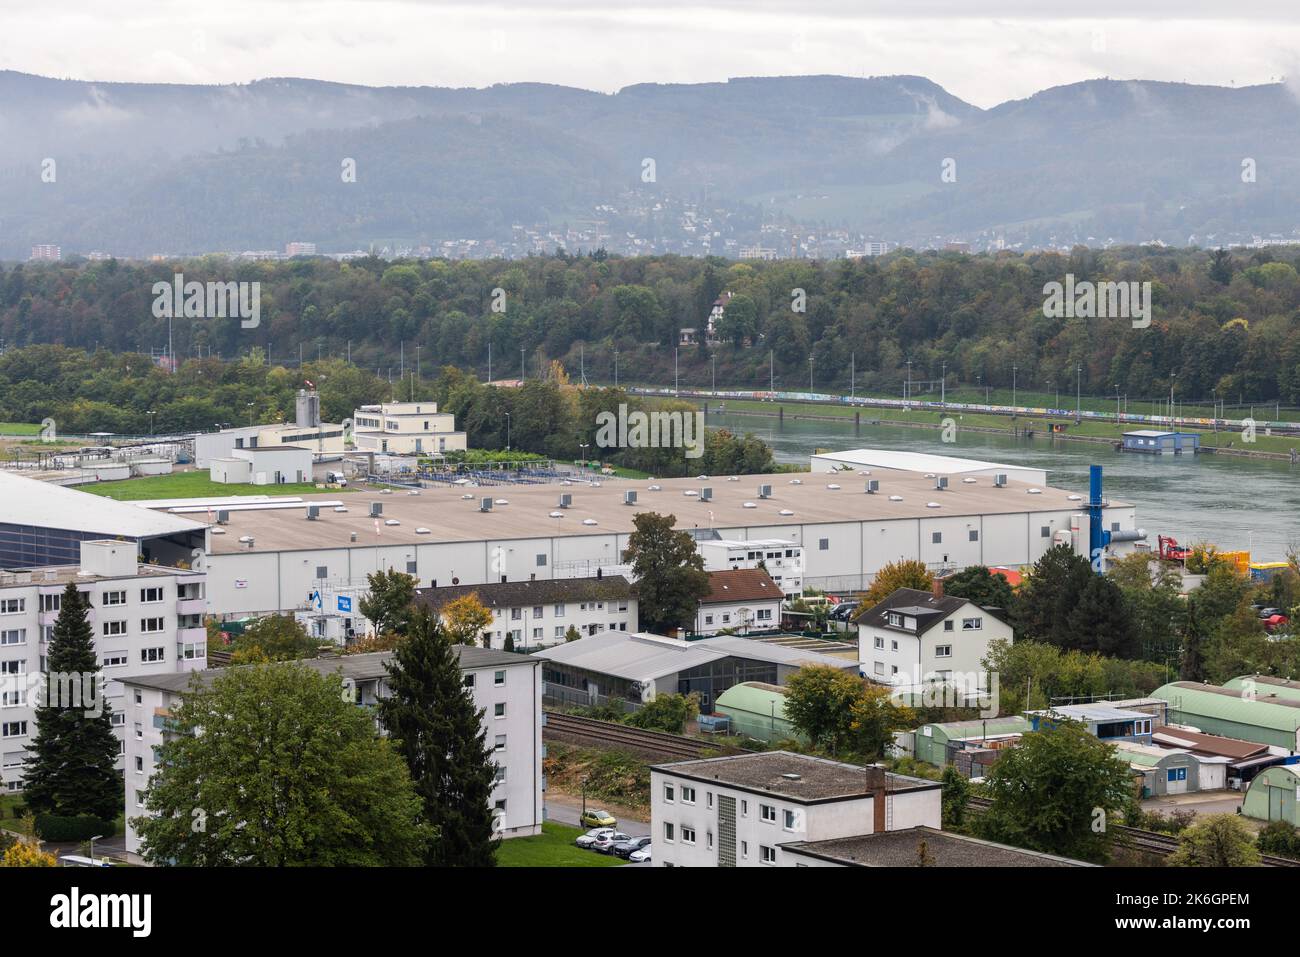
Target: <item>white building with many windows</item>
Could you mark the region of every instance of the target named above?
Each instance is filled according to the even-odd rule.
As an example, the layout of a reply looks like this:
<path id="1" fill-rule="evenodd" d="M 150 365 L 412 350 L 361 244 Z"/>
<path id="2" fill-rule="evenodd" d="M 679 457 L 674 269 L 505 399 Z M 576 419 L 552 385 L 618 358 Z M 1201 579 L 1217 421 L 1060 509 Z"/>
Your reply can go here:
<path id="1" fill-rule="evenodd" d="M 353 440 L 357 451 L 400 454 L 440 454 L 453 451 L 464 451 L 467 447 L 466 432 L 455 430 L 455 416 L 448 413 L 439 413 L 437 402 L 402 402 L 362 406 L 353 412 Z"/>
<path id="2" fill-rule="evenodd" d="M 138 738 L 144 728 L 130 719 L 123 707 L 124 690 L 118 678 L 125 674 L 180 675 L 206 666 L 205 577 L 201 571 L 138 564 L 136 542 L 82 541 L 80 565 L 28 569 L 20 572 L 0 572 L 0 778 L 6 791 L 21 791 L 26 751 L 36 732 L 37 693 L 47 679 L 47 652 L 65 588 L 72 581 L 89 600 L 88 619 L 94 632 L 97 655 L 105 680 L 104 697 L 124 752 L 128 741 Z"/>
<path id="3" fill-rule="evenodd" d="M 734 540 L 724 539 L 699 539 L 696 546 L 704 560 L 705 570 L 710 572 L 727 570 L 764 568 L 789 599 L 797 598 L 802 593 L 803 567 L 803 549 L 798 542 L 782 539 Z"/>
<path id="4" fill-rule="evenodd" d="M 805 755 L 776 751 L 671 763 L 651 767 L 651 811 L 652 861 L 657 866 L 738 867 L 783 865 L 781 845 L 828 840 L 924 826 L 941 827 L 941 785 L 937 782 L 887 773 L 883 768 L 857 766 Z"/>
<path id="5" fill-rule="evenodd" d="M 465 686 L 471 689 L 475 705 L 483 711 L 482 723 L 497 766 L 496 785 L 491 796 L 498 831 L 503 838 L 537 835 L 544 817 L 544 789 L 540 659 L 468 646 L 457 646 Z M 125 759 L 126 850 L 130 853 L 140 853 L 140 839 L 129 820 L 145 812 L 145 791 L 157 769 L 156 752 L 169 732 L 168 720 L 189 686 L 190 675 L 144 674 L 124 678 L 126 719 L 131 726 L 143 728 L 144 734 L 128 736 Z M 358 706 L 372 706 L 388 694 L 386 664 L 392 657 L 389 652 L 304 660 L 298 663 L 322 673 L 338 673 Z M 228 669 L 207 669 L 197 673 L 205 685 Z"/>

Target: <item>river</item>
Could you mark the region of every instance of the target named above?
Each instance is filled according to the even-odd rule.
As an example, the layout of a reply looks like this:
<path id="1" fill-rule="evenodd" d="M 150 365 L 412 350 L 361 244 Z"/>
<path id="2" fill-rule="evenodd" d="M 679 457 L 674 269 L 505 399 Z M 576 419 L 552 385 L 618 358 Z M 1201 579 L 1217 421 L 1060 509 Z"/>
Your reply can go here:
<path id="1" fill-rule="evenodd" d="M 1155 549 L 1157 534 L 1171 535 L 1181 543 L 1212 542 L 1222 550 L 1250 549 L 1254 561 L 1284 561 L 1289 547 L 1300 546 L 1300 468 L 1283 461 L 1211 455 L 1184 456 L 1117 453 L 1108 444 L 1075 442 L 1043 436 L 1026 439 L 995 433 L 959 431 L 955 445 L 941 442 L 938 431 L 894 426 L 863 426 L 856 430 L 851 421 L 794 420 L 788 413 L 784 421 L 759 416 L 710 413 L 707 424 L 740 433 L 751 432 L 771 444 L 777 461 L 806 464 L 815 448 L 838 450 L 867 447 L 934 453 L 1046 468 L 1050 485 L 1087 493 L 1089 464 L 1103 464 L 1106 498 L 1136 504 L 1139 527 L 1146 529 L 1151 547 Z"/>

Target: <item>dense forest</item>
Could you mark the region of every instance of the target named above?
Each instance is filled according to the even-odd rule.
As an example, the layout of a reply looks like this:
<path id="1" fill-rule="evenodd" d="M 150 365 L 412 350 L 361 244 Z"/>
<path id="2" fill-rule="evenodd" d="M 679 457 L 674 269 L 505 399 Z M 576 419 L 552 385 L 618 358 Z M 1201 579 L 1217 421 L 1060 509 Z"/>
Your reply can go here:
<path id="1" fill-rule="evenodd" d="M 493 378 L 533 377 L 558 358 L 574 377 L 610 383 L 617 365 L 620 383 L 672 384 L 676 361 L 682 385 L 708 386 L 715 372 L 718 388 L 755 389 L 805 389 L 813 371 L 817 390 L 848 392 L 852 367 L 858 392 L 898 396 L 910 365 L 912 379 L 937 380 L 945 371 L 949 389 L 959 384 L 1044 389 L 1051 383 L 1073 392 L 1077 366 L 1085 395 L 1167 396 L 1172 380 L 1183 400 L 1280 401 L 1300 400 L 1300 251 L 1284 247 L 1233 253 L 1147 246 L 1051 253 L 974 255 L 904 251 L 876 259 L 748 262 L 668 256 L 623 258 L 597 253 L 479 261 L 296 260 L 284 262 L 240 262 L 214 257 L 177 263 L 76 262 L 12 266 L 0 272 L 0 337 L 6 347 L 38 343 L 158 354 L 168 342 L 168 320 L 153 315 L 153 285 L 182 271 L 187 281 L 260 281 L 261 323 L 246 330 L 234 319 L 176 319 L 171 329 L 178 358 L 245 355 L 259 348 L 273 364 L 342 356 L 386 379 L 451 364 L 485 377 L 491 347 Z M 1044 317 L 1044 285 L 1069 275 L 1077 281 L 1150 281 L 1154 306 L 1150 328 L 1135 328 L 1126 319 L 1052 319 Z M 704 328 L 711 304 L 725 290 L 734 294 L 722 324 L 723 345 L 675 347 L 681 327 Z"/>
<path id="2" fill-rule="evenodd" d="M 688 458 L 684 447 L 642 448 L 601 448 L 600 414 L 604 411 L 617 418 L 620 404 L 628 410 L 694 415 L 695 408 L 686 402 L 646 399 L 609 387 L 576 388 L 558 362 L 516 387 L 490 386 L 452 366 L 433 370 L 434 376 L 396 384 L 340 359 L 324 359 L 295 370 L 270 364 L 259 349 L 233 362 L 213 357 L 186 361 L 173 375 L 148 356 L 136 353 L 89 352 L 58 346 L 34 346 L 9 350 L 0 357 L 0 421 L 34 423 L 52 417 L 60 434 L 82 434 L 99 431 L 130 435 L 212 430 L 224 426 L 292 421 L 295 393 L 309 381 L 319 390 L 324 421 L 347 421 L 359 405 L 406 398 L 437 401 L 442 411 L 453 413 L 471 448 L 496 450 L 508 447 L 563 460 L 583 458 L 663 476 L 694 474 L 743 474 L 774 471 L 771 449 L 753 435 L 735 436 L 725 430 L 712 430 L 702 440 L 701 457 Z M 677 434 L 689 442 L 700 434 L 682 429 Z"/>

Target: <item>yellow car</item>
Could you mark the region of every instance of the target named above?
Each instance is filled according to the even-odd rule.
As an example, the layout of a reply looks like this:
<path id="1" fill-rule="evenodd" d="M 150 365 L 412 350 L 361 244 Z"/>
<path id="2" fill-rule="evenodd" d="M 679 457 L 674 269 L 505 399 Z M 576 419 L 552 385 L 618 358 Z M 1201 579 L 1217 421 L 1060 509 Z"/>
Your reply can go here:
<path id="1" fill-rule="evenodd" d="M 593 828 L 602 827 L 615 827 L 617 824 L 616 818 L 604 810 L 596 809 L 592 809 L 583 812 L 580 819 L 582 825 Z"/>

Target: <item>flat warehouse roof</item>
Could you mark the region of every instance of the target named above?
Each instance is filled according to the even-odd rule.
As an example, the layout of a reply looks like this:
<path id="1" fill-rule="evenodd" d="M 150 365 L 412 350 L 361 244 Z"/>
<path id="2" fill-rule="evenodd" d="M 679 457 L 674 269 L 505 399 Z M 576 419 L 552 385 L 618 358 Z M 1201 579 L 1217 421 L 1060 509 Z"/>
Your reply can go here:
<path id="1" fill-rule="evenodd" d="M 218 554 L 241 551 L 240 536 L 253 535 L 256 550 L 342 548 L 352 545 L 403 545 L 430 542 L 471 542 L 509 538 L 541 538 L 631 533 L 635 514 L 648 511 L 676 515 L 678 528 L 738 528 L 1084 510 L 1083 496 L 1063 490 L 1034 486 L 1014 481 L 999 489 L 985 476 L 971 483 L 953 482 L 945 492 L 934 489 L 934 481 L 914 472 L 876 469 L 871 475 L 881 483 L 878 493 L 867 495 L 862 477 L 786 473 L 744 476 L 733 482 L 726 477 L 606 481 L 596 488 L 584 483 L 423 489 L 419 495 L 355 490 L 342 505 L 347 512 L 336 511 L 337 495 L 302 495 L 301 504 L 329 502 L 316 521 L 306 521 L 304 508 L 232 510 L 225 535 L 212 537 L 212 551 Z M 371 501 L 384 505 L 378 532 L 368 510 Z M 490 512 L 480 512 L 480 499 L 489 496 L 496 502 Z M 561 492 L 573 496 L 570 508 L 557 509 Z M 712 500 L 683 493 L 711 487 Z M 772 498 L 759 498 L 758 485 L 771 484 Z M 624 492 L 637 491 L 637 504 L 624 505 Z"/>
<path id="2" fill-rule="evenodd" d="M 991 469 L 1047 471 L 1037 466 L 1020 466 L 912 451 L 864 448 L 839 452 L 821 453 L 813 456 L 818 459 L 891 469 L 903 469 L 940 474 L 954 474 Z"/>

